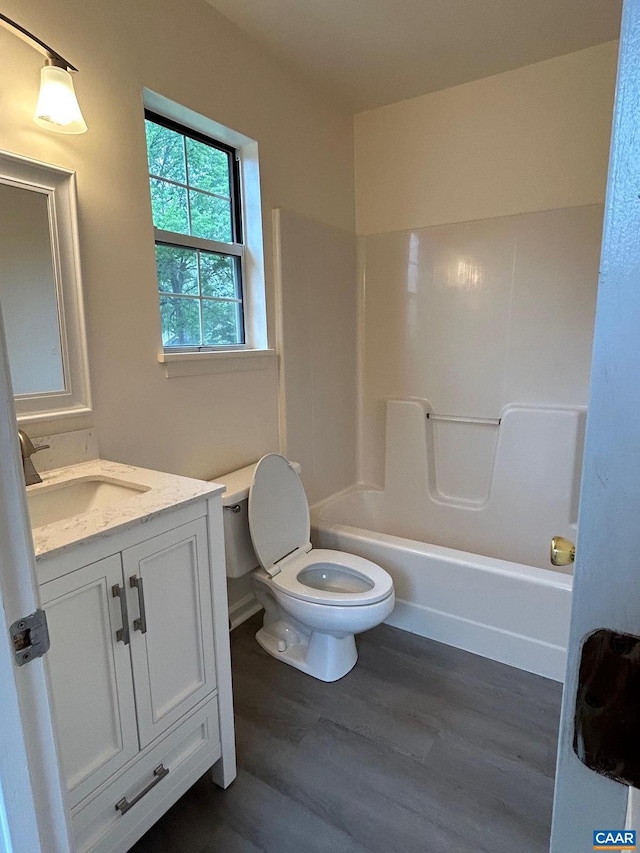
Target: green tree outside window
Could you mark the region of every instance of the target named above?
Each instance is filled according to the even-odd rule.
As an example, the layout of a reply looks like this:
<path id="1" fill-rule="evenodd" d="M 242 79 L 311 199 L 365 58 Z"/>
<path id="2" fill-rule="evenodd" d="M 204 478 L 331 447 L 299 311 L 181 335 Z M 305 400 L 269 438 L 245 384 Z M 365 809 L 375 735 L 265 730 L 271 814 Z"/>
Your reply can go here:
<path id="1" fill-rule="evenodd" d="M 209 248 L 206 242 L 234 245 L 234 207 L 232 179 L 232 153 L 148 118 L 145 122 L 153 222 L 155 228 L 165 233 L 156 238 L 156 260 L 163 343 L 164 348 L 202 348 L 240 345 L 244 343 L 244 331 L 240 257 L 233 253 L 226 254 L 218 245 Z M 197 246 L 189 245 L 187 237 L 197 238 Z"/>

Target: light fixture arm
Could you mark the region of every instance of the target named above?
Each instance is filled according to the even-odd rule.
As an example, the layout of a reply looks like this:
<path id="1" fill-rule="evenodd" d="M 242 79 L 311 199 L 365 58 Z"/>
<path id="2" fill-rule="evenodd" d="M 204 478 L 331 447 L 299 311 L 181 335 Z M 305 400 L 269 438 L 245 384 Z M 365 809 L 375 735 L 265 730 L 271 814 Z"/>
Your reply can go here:
<path id="1" fill-rule="evenodd" d="M 50 64 L 63 68 L 68 71 L 76 72 L 79 70 L 60 55 L 60 54 L 23 27 L 0 12 L 0 25 L 7 29 L 13 30 L 21 39 L 32 46 L 40 52 L 46 57 Z"/>

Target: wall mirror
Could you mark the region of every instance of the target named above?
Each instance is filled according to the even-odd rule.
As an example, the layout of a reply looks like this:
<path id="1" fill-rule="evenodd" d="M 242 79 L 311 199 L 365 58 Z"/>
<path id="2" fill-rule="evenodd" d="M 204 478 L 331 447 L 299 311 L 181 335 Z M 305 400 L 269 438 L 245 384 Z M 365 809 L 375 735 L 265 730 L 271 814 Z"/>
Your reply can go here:
<path id="1" fill-rule="evenodd" d="M 71 171 L 0 150 L 0 306 L 3 318 L 18 422 L 25 422 L 83 414 L 91 411 L 91 406 L 78 241 L 75 174 Z"/>

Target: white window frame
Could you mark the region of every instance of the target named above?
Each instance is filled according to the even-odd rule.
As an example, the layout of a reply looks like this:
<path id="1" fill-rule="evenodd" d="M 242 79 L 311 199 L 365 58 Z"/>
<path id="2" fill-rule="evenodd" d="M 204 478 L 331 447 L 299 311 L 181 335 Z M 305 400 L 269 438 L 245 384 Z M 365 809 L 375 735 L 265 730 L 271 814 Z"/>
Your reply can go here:
<path id="1" fill-rule="evenodd" d="M 181 351 L 171 348 L 165 351 L 160 341 L 158 359 L 164 366 L 167 377 L 191 375 L 213 372 L 264 369 L 276 354 L 268 345 L 265 286 L 263 237 L 258 154 L 258 142 L 244 135 L 178 104 L 151 90 L 143 89 L 144 108 L 234 149 L 238 153 L 239 191 L 242 204 L 242 231 L 244 248 L 242 260 L 243 297 L 245 344 L 221 348 Z M 229 254 L 229 244 L 225 244 L 225 253 Z"/>

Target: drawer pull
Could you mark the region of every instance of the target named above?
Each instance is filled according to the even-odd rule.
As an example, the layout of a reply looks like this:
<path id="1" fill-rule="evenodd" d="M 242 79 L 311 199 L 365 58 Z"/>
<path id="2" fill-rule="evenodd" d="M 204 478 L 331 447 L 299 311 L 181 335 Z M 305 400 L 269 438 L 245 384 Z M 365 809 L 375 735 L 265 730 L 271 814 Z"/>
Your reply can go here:
<path id="1" fill-rule="evenodd" d="M 130 643 L 130 633 L 125 589 L 117 584 L 112 585 L 112 596 L 119 598 L 122 623 L 122 628 L 116 630 L 116 639 L 118 642 L 122 642 L 126 645 Z"/>
<path id="2" fill-rule="evenodd" d="M 134 630 L 138 630 L 143 634 L 147 632 L 147 627 L 144 596 L 143 580 L 135 575 L 130 576 L 130 586 L 137 589 L 139 608 L 139 618 L 133 621 Z"/>
<path id="3" fill-rule="evenodd" d="M 147 794 L 164 778 L 169 774 L 170 770 L 161 764 L 153 770 L 154 779 L 145 788 L 130 801 L 125 797 L 116 803 L 115 807 L 123 816 L 127 812 Z"/>

